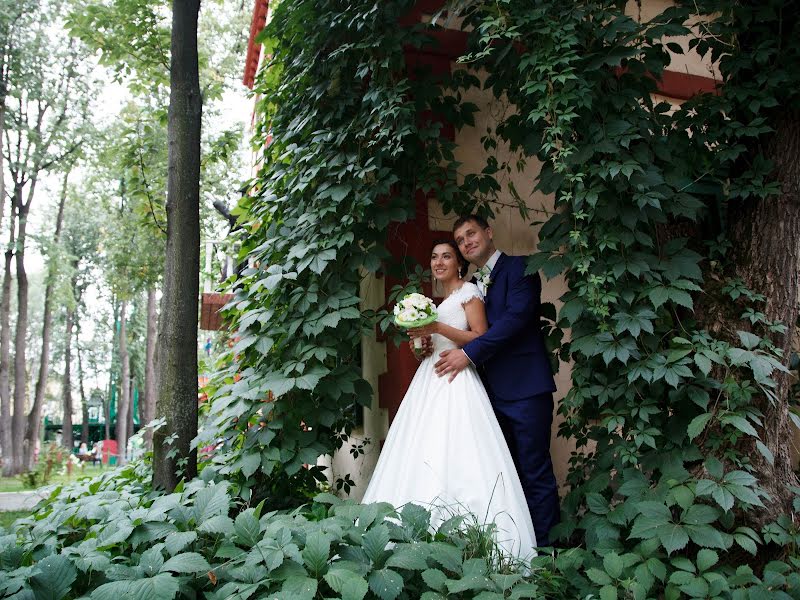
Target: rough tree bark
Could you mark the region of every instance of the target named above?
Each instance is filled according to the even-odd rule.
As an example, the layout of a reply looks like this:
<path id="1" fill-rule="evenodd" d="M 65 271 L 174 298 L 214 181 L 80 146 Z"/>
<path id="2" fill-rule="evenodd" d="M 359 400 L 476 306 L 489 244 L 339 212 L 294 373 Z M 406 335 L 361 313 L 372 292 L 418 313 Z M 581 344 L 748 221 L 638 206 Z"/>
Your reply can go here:
<path id="1" fill-rule="evenodd" d="M 787 110 L 776 125 L 775 132 L 767 152 L 775 166 L 774 176 L 781 186 L 780 194 L 758 202 L 750 200 L 732 206 L 729 222 L 735 273 L 752 290 L 767 297 L 763 313 L 770 319 L 787 325 L 786 334 L 773 334 L 773 341 L 784 353 L 784 364 L 788 365 L 800 304 L 800 110 Z M 791 454 L 792 431 L 788 412 L 791 377 L 788 373 L 774 373 L 773 377 L 778 383 L 775 393 L 778 401 L 774 404 L 765 397 L 757 398 L 757 408 L 763 412 L 763 426 L 759 431 L 762 441 L 775 456 L 771 465 L 755 447 L 755 441 L 747 440 L 753 447 L 747 452 L 756 468 L 755 474 L 773 499 L 765 502 L 768 510 L 759 512 L 757 524 L 769 522 L 779 515 L 791 512 L 791 494 L 786 486 L 798 484 L 797 475 L 792 471 Z"/>
<path id="2" fill-rule="evenodd" d="M 3 474 L 8 475 L 11 470 L 11 461 L 14 451 L 11 441 L 11 416 L 9 376 L 9 340 L 8 327 L 9 323 L 8 314 L 10 310 L 10 265 L 11 261 L 10 246 L 6 256 L 2 293 L 2 308 L 0 308 L 0 365 L 0 445 L 3 457 Z M 8 84 L 10 44 L 10 28 L 3 32 L 3 43 L 0 49 L 0 226 L 3 222 L 6 200 L 4 134 L 6 103 Z M 15 219 L 12 205 L 10 225 L 13 239 L 13 231 L 15 224 Z M 9 280 L 6 287 L 6 276 Z"/>
<path id="3" fill-rule="evenodd" d="M 41 340 L 41 348 L 38 375 L 35 386 L 34 401 L 27 418 L 27 423 L 24 446 L 25 447 L 24 460 L 25 469 L 29 470 L 33 468 L 33 449 L 40 433 L 41 415 L 49 370 L 50 348 L 50 342 L 52 326 L 52 309 L 55 278 L 58 267 L 52 259 L 48 267 L 48 274 L 45 291 Z M 54 247 L 60 243 L 67 193 L 68 179 L 72 168 L 68 168 L 64 174 L 58 207 L 53 241 Z M 66 440 L 67 431 L 63 431 L 61 439 Z M 72 437 L 70 429 L 69 441 L 71 445 Z M 71 449 L 72 445 L 67 446 L 64 440 L 64 445 Z"/>
<path id="4" fill-rule="evenodd" d="M 199 212 L 200 144 L 202 102 L 199 86 L 197 42 L 197 23 L 200 0 L 173 0 L 170 82 L 171 86 L 168 125 L 167 239 L 163 291 L 158 337 L 160 342 L 157 382 L 157 416 L 165 418 L 166 425 L 154 433 L 154 486 L 171 491 L 182 478 L 191 479 L 197 474 L 196 453 L 190 446 L 197 432 L 197 345 L 200 239 Z M 172 434 L 177 435 L 173 447 L 177 452 L 171 454 L 165 439 Z"/>
<path id="5" fill-rule="evenodd" d="M 66 341 L 64 361 L 64 370 L 62 390 L 63 400 L 62 443 L 65 448 L 71 451 L 73 447 L 72 408 L 72 379 L 71 375 L 72 363 L 72 334 L 75 310 L 68 306 L 66 313 Z"/>
<path id="6" fill-rule="evenodd" d="M 156 397 L 156 368 L 155 357 L 157 338 L 158 317 L 156 303 L 156 288 L 152 287 L 147 293 L 147 330 L 145 360 L 145 378 L 144 395 L 142 406 L 143 425 L 146 425 L 152 421 L 155 415 Z M 146 450 L 151 451 L 153 447 L 152 430 L 148 429 L 145 433 L 144 438 Z"/>
<path id="7" fill-rule="evenodd" d="M 32 447 L 27 449 L 24 445 L 25 429 L 26 425 L 25 414 L 27 390 L 27 376 L 26 343 L 28 320 L 28 281 L 24 261 L 28 211 L 31 203 L 22 201 L 22 185 L 15 184 L 14 195 L 18 221 L 18 230 L 15 253 L 15 262 L 17 281 L 17 316 L 14 348 L 15 352 L 14 369 L 14 415 L 12 421 L 12 442 L 16 450 L 12 465 L 12 473 L 21 473 L 24 467 L 23 457 L 29 451 L 33 457 L 35 453 L 35 439 Z M 31 181 L 30 197 L 36 182 Z"/>
<path id="8" fill-rule="evenodd" d="M 10 372 L 10 329 L 11 269 L 15 244 L 16 215 L 12 204 L 9 225 L 9 242 L 4 254 L 4 271 L 2 287 L 2 301 L 0 305 L 0 436 L 2 436 L 4 457 L 3 473 L 6 477 L 13 473 L 13 467 L 14 457 L 17 452 L 12 440 Z"/>
<path id="9" fill-rule="evenodd" d="M 123 300 L 121 304 L 120 313 L 119 342 L 119 353 L 121 372 L 118 389 L 118 401 L 116 419 L 116 436 L 118 447 L 118 465 L 125 464 L 126 449 L 128 434 L 128 413 L 130 405 L 129 396 L 130 363 L 127 345 L 126 322 L 127 301 Z"/>

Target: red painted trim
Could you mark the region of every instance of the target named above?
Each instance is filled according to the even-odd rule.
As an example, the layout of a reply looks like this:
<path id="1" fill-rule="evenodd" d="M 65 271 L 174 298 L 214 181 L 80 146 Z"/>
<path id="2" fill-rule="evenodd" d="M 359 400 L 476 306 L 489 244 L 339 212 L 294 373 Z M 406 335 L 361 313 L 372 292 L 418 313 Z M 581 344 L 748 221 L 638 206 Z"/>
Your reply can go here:
<path id="1" fill-rule="evenodd" d="M 706 93 L 717 94 L 719 85 L 717 81 L 710 77 L 664 70 L 661 80 L 657 82 L 659 93 L 668 97 L 683 100 L 687 100 L 698 94 Z"/>
<path id="2" fill-rule="evenodd" d="M 256 38 L 265 26 L 268 8 L 268 0 L 255 0 L 245 61 L 245 69 L 243 79 L 244 85 L 251 89 L 253 88 L 255 75 L 258 68 L 261 50 L 261 44 L 256 42 Z"/>

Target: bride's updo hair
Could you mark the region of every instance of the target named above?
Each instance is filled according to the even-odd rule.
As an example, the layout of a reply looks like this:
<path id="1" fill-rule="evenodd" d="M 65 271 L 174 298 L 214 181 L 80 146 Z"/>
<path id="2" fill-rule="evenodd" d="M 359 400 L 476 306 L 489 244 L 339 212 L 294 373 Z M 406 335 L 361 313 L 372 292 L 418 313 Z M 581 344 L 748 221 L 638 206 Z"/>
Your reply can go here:
<path id="1" fill-rule="evenodd" d="M 430 249 L 430 254 L 432 254 L 434 248 L 439 245 L 447 245 L 451 247 L 453 251 L 459 266 L 459 277 L 463 277 L 466 273 L 468 268 L 468 263 L 461 253 L 455 241 L 451 239 L 441 238 L 443 239 L 437 239 L 432 242 Z"/>

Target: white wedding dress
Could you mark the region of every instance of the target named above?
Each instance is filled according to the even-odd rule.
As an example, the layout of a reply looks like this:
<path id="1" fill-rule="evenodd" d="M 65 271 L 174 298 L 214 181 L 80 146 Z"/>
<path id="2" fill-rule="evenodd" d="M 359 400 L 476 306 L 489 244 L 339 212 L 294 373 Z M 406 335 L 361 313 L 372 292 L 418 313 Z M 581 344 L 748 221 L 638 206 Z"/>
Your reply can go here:
<path id="1" fill-rule="evenodd" d="M 443 350 L 457 348 L 454 343 L 440 335 L 433 335 L 433 355 L 422 361 L 405 395 L 391 427 L 362 503 L 385 501 L 399 507 L 409 502 L 431 509 L 433 528 L 455 514 L 469 515 L 465 523 L 495 524 L 497 531 L 495 539 L 506 555 L 527 559 L 535 554 L 535 535 L 525 496 L 510 453 L 484 387 L 474 367 L 470 365 L 449 384 L 447 376 L 439 377 L 434 373 L 434 364 Z M 463 304 L 476 297 L 483 299 L 475 283 L 464 284 L 438 306 L 438 321 L 466 331 L 468 326 Z"/>

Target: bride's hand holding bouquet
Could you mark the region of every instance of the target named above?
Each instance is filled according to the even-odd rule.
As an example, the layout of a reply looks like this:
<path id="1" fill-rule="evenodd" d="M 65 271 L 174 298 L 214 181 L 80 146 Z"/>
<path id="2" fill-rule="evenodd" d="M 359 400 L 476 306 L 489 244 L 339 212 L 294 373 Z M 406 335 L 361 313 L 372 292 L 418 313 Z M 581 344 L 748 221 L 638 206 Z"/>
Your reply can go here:
<path id="1" fill-rule="evenodd" d="M 412 293 L 407 295 L 394 306 L 394 321 L 397 326 L 406 330 L 413 341 L 413 346 L 415 353 L 421 353 L 423 349 L 423 339 L 435 332 L 437 324 L 436 320 L 438 316 L 434 302 L 430 298 L 418 293 Z M 430 331 L 430 333 L 418 333 L 424 330 Z"/>

